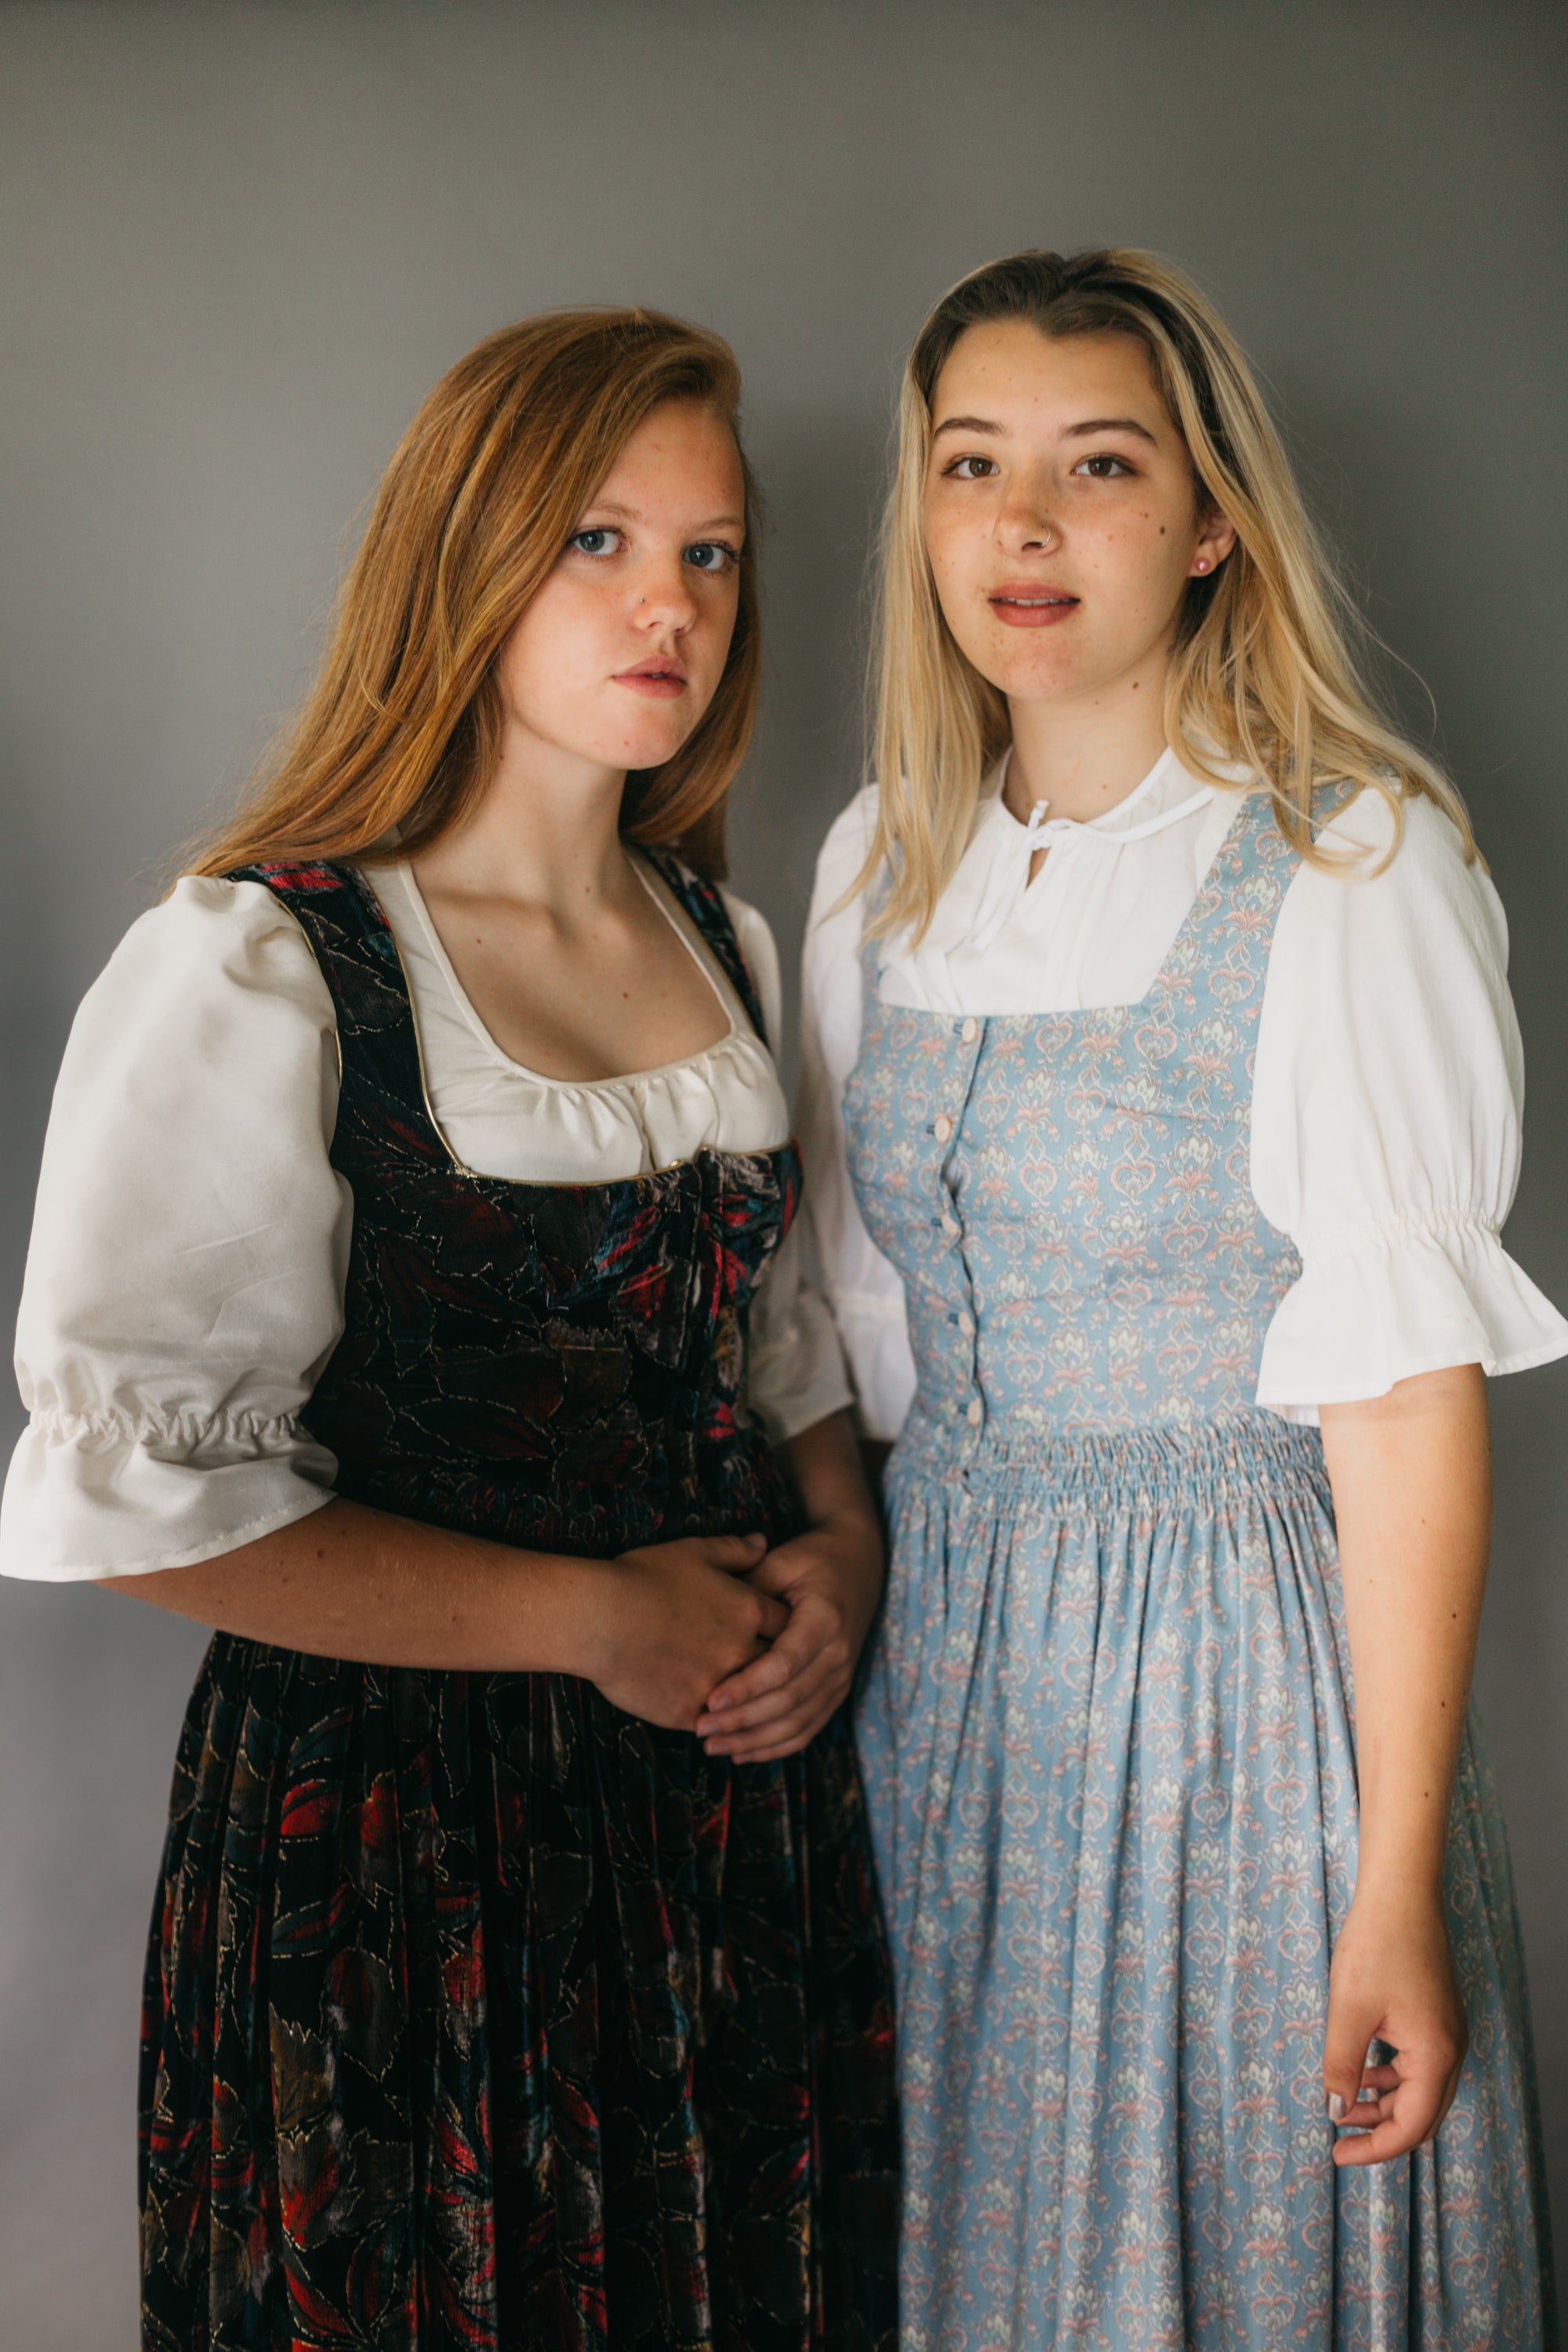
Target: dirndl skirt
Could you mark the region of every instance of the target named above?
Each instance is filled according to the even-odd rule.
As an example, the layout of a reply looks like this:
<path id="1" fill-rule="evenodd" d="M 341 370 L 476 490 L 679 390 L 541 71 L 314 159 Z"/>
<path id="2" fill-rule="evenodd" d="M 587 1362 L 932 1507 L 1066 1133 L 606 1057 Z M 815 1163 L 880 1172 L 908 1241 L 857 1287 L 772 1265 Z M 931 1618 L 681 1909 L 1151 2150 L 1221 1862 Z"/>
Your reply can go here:
<path id="1" fill-rule="evenodd" d="M 1432 2146 L 1380 2168 L 1336 2169 L 1321 2079 L 1331 1951 L 1353 1891 L 1358 1839 L 1352 1697 L 1330 1496 L 1318 1434 L 1260 1413 L 1200 1427 L 977 1440 L 913 1419 L 889 1464 L 892 1575 L 858 1728 L 897 1976 L 905 2175 L 901 2344 L 918 2352 L 1547 2352 L 1555 2340 L 1543 2176 L 1521 1953 L 1500 1814 L 1474 1725 L 1460 1753 L 1446 1874 L 1449 1927 L 1472 2039 L 1456 2104 Z"/>
<path id="2" fill-rule="evenodd" d="M 737 1769 L 612 1707 L 592 1686 L 563 1677 L 377 1670 L 218 1636 L 207 1654 L 184 1724 L 146 1974 L 141 2090 L 143 2345 L 147 2352 L 335 2352 L 350 2345 L 422 2352 L 792 2352 L 822 2346 L 890 2352 L 896 2335 L 897 2137 L 889 1993 L 853 1745 L 841 1719 L 796 1759 Z"/>

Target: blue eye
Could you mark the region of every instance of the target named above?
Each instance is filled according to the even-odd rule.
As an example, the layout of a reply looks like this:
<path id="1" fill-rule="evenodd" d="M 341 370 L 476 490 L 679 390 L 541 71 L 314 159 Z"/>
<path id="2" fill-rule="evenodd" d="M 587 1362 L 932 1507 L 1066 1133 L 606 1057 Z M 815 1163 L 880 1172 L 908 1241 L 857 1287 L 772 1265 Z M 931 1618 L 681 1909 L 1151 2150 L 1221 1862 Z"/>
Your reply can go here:
<path id="1" fill-rule="evenodd" d="M 714 574 L 723 572 L 738 561 L 738 551 L 726 542 L 715 541 L 695 542 L 683 551 L 683 560 L 697 570 Z"/>
<path id="2" fill-rule="evenodd" d="M 612 542 L 619 539 L 620 534 L 609 526 L 586 528 L 573 535 L 568 545 L 591 557 L 601 557 L 613 551 Z"/>

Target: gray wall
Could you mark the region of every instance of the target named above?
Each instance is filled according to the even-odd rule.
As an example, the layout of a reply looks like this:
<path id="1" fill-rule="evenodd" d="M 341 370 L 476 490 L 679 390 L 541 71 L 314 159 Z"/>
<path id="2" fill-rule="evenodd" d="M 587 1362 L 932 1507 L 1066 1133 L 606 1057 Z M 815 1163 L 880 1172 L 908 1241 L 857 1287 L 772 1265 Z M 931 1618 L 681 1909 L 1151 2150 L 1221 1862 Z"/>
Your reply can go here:
<path id="1" fill-rule="evenodd" d="M 228 793 L 305 674 L 354 518 L 406 416 L 436 374 L 484 331 L 547 302 L 642 299 L 714 322 L 734 340 L 748 377 L 751 441 L 771 499 L 767 718 L 738 823 L 737 877 L 795 950 L 815 845 L 854 782 L 861 554 L 898 354 L 934 293 L 980 258 L 1028 243 L 1145 242 L 1182 258 L 1215 293 L 1273 384 L 1321 514 L 1348 553 L 1388 646 L 1426 681 L 1509 909 L 1532 1084 L 1529 1164 L 1510 1240 L 1533 1275 L 1568 1301 L 1563 1190 L 1568 807 L 1564 793 L 1565 26 L 1557 6 L 1253 0 L 949 0 L 384 5 L 15 5 L 0 7 L 0 698 L 5 804 L 5 1313 L 18 1278 L 47 1091 L 75 1002 L 193 821 Z M 200 1639 L 132 1602 L 81 1591 L 0 1590 L 0 2336 L 31 2352 L 121 2352 L 133 2344 L 132 2053 L 141 1946 L 174 1729 Z M 1559 2210 L 1568 2219 L 1568 1883 L 1562 1836 L 1568 1784 L 1568 1466 L 1562 1367 L 1498 1385 L 1500 1529 L 1480 1682 L 1510 1812 L 1531 1962 Z"/>

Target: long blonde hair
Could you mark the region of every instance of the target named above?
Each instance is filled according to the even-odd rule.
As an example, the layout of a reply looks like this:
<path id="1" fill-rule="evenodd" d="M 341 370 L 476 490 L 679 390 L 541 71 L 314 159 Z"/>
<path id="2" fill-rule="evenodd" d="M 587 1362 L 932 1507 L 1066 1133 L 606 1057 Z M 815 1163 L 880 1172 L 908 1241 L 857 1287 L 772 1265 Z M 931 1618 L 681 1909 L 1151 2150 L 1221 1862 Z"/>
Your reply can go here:
<path id="1" fill-rule="evenodd" d="M 720 336 L 649 310 L 583 309 L 548 311 L 493 334 L 456 364 L 426 398 L 384 472 L 362 543 L 341 592 L 329 646 L 317 680 L 244 806 L 195 853 L 184 870 L 214 876 L 256 861 L 356 859 L 395 839 L 401 855 L 427 846 L 461 820 L 493 776 L 502 725 L 495 661 L 513 625 L 558 559 L 579 517 L 636 428 L 665 400 L 703 402 L 736 427 L 741 379 L 731 349 Z M 725 797 L 752 731 L 761 668 L 755 533 L 748 529 L 739 566 L 737 618 L 721 679 L 702 719 L 674 759 L 627 777 L 621 830 L 638 842 L 672 844 L 706 874 L 722 877 Z M 755 489 L 742 452 L 748 520 L 754 522 Z"/>
<path id="2" fill-rule="evenodd" d="M 1102 249 L 1068 257 L 1029 250 L 986 265 L 958 283 L 933 310 L 917 337 L 901 381 L 899 453 L 880 545 L 870 768 L 880 785 L 876 833 L 857 890 L 887 866 L 891 887 L 870 929 L 923 933 L 965 849 L 983 778 L 1010 740 L 1005 700 L 961 652 L 942 613 L 925 543 L 921 513 L 937 381 L 951 350 L 969 327 L 999 320 L 1024 320 L 1052 339 L 1116 331 L 1142 343 L 1156 388 L 1186 444 L 1201 501 L 1232 521 L 1237 542 L 1215 572 L 1188 581 L 1164 690 L 1166 740 L 1196 779 L 1229 787 L 1223 767 L 1238 763 L 1268 788 L 1280 828 L 1304 858 L 1336 863 L 1312 838 L 1313 792 L 1327 782 L 1378 792 L 1393 809 L 1396 848 L 1407 795 L 1426 795 L 1451 816 L 1473 856 L 1469 823 L 1451 782 L 1374 710 L 1346 640 L 1360 623 L 1317 540 L 1283 449 L 1245 357 L 1210 302 L 1172 265 L 1137 249 Z"/>

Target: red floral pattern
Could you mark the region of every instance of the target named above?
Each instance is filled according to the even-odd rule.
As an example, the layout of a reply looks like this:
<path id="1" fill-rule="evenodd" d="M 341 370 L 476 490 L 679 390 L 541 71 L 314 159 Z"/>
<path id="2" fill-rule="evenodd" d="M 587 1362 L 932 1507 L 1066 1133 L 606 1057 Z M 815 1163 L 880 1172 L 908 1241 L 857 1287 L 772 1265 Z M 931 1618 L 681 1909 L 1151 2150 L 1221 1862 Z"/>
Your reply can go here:
<path id="1" fill-rule="evenodd" d="M 374 2346 L 394 2352 L 892 2352 L 897 2145 L 889 1989 L 853 1749 L 841 1722 L 788 1763 L 736 1769 L 563 1677 L 379 1670 L 218 1636 L 187 1711 L 148 1964 L 142 2071 L 143 2347 L 167 2352 Z M 643 1180 L 573 1188 L 505 1183 L 456 1168 L 425 1108 L 412 1013 L 385 919 L 350 868 L 252 869 L 301 920 L 335 996 L 344 1072 L 332 1159 L 354 1192 L 345 1329 L 307 1417 L 340 1461 L 339 1491 L 386 1509 L 508 1542 L 595 1555 L 681 1533 L 795 1527 L 795 1501 L 744 1402 L 747 1303 L 799 1195 L 797 1153 L 710 1154 Z M 718 893 L 668 860 L 667 877 L 761 1019 Z"/>

